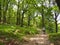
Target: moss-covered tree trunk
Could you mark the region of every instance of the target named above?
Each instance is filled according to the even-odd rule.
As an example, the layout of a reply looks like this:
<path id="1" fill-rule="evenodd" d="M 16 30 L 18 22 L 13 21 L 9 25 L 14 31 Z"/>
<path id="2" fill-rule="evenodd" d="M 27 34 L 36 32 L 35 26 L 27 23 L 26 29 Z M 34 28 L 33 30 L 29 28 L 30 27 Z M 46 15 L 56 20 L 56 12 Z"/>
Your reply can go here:
<path id="1" fill-rule="evenodd" d="M 28 26 L 30 26 L 30 15 L 28 15 Z"/>
<path id="2" fill-rule="evenodd" d="M 22 28 L 24 24 L 23 23 L 24 15 L 25 11 L 23 9 L 22 15 L 21 22 L 21 26 Z"/>
<path id="3" fill-rule="evenodd" d="M 17 15 L 17 20 L 16 24 L 19 25 L 20 25 L 21 21 L 20 16 L 21 11 L 20 13 L 20 6 L 19 8 L 20 1 L 18 0 L 18 4 Z"/>
<path id="4" fill-rule="evenodd" d="M 3 3 L 3 23 L 6 23 L 6 18 L 8 7 L 8 0 L 4 0 Z"/>
<path id="5" fill-rule="evenodd" d="M 42 30 L 45 35 L 45 28 L 44 17 L 44 13 L 43 2 L 42 3 Z"/>
<path id="6" fill-rule="evenodd" d="M 2 12 L 1 7 L 1 0 L 0 3 L 0 24 L 1 22 L 1 17 L 2 13 L 1 10 Z"/>

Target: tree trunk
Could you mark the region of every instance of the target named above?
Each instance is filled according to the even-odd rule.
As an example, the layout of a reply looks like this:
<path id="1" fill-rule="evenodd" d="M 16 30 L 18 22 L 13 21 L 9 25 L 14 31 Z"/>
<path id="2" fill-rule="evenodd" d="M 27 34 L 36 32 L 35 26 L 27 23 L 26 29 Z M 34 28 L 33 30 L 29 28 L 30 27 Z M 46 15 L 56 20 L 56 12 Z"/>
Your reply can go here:
<path id="1" fill-rule="evenodd" d="M 18 0 L 18 4 L 17 15 L 17 20 L 16 24 L 19 25 L 20 25 L 20 9 L 19 5 L 20 1 Z"/>
<path id="2" fill-rule="evenodd" d="M 24 15 L 25 12 L 23 10 L 21 22 L 21 27 L 23 27 L 23 23 Z"/>
<path id="3" fill-rule="evenodd" d="M 6 0 L 4 0 L 3 4 L 5 1 L 5 5 L 3 5 L 4 9 L 3 14 L 3 23 L 6 23 L 6 16 L 8 8 L 8 0 L 6 3 Z"/>
<path id="4" fill-rule="evenodd" d="M 20 25 L 20 15 L 18 11 L 17 14 L 17 20 L 16 24 L 19 25 Z"/>
<path id="5" fill-rule="evenodd" d="M 42 8 L 42 30 L 45 35 L 45 29 L 44 18 L 44 9 Z M 42 7 L 43 7 L 43 1 L 42 3 Z"/>
<path id="6" fill-rule="evenodd" d="M 57 14 L 55 12 L 55 23 L 56 27 L 55 25 L 56 33 L 58 32 L 58 28 L 57 19 Z"/>
<path id="7" fill-rule="evenodd" d="M 28 26 L 30 26 L 30 15 L 28 15 Z"/>
<path id="8" fill-rule="evenodd" d="M 60 10 L 60 0 L 55 0 L 57 4 L 57 5 L 59 8 Z"/>
<path id="9" fill-rule="evenodd" d="M 11 13 L 11 8 L 10 10 L 11 6 L 8 11 L 8 18 L 7 23 L 10 24 L 10 19 L 11 15 L 10 17 Z M 9 0 L 8 1 L 7 3 L 11 5 L 10 6 L 13 5 L 9 2 L 11 1 Z M 7 6 L 9 7 L 9 5 Z"/>
<path id="10" fill-rule="evenodd" d="M 0 4 L 0 24 L 1 22 L 1 14 L 2 16 L 1 11 L 1 1 Z"/>

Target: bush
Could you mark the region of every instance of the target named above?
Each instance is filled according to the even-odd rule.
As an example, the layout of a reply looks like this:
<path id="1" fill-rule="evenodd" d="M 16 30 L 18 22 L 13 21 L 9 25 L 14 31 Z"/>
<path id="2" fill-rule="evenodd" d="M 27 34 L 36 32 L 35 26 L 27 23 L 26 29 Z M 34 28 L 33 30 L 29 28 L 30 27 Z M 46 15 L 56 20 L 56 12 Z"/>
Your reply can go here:
<path id="1" fill-rule="evenodd" d="M 33 35 L 38 33 L 37 29 L 36 28 L 28 27 L 22 27 L 14 25 L 13 26 L 11 25 L 0 25 L 0 37 L 3 36 L 7 38 L 8 38 L 12 39 L 10 38 L 17 39 L 21 39 L 23 36 L 28 35 Z"/>
<path id="2" fill-rule="evenodd" d="M 6 45 L 4 43 L 0 42 L 0 45 Z"/>
<path id="3" fill-rule="evenodd" d="M 49 38 L 50 42 L 54 43 L 56 45 L 60 45 L 60 33 L 53 33 L 49 35 Z"/>
<path id="4" fill-rule="evenodd" d="M 28 27 L 20 27 L 16 29 L 19 29 L 20 33 L 22 33 L 24 35 L 33 35 L 38 33 L 37 29 L 36 28 Z"/>
<path id="5" fill-rule="evenodd" d="M 23 38 L 23 36 L 29 35 L 33 35 L 38 33 L 37 29 L 34 27 L 35 28 L 31 27 L 22 27 L 15 25 L 0 25 L 0 39 L 4 40 L 2 41 L 7 41 L 4 43 L 9 42 L 13 40 L 14 41 L 22 42 Z M 0 44 L 1 45 L 3 45 L 3 43 Z M 14 42 L 13 41 L 13 43 L 14 43 Z"/>

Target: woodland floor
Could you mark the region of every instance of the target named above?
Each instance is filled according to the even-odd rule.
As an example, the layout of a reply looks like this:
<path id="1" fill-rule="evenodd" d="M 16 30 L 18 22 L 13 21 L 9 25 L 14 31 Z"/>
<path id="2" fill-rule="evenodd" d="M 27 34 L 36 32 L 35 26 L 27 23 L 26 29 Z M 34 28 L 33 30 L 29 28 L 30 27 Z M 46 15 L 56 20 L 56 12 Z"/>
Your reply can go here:
<path id="1" fill-rule="evenodd" d="M 22 45 L 53 45 L 55 44 L 51 43 L 50 42 L 48 39 L 48 35 L 46 34 L 38 34 L 32 37 L 26 38 L 28 37 L 24 37 L 25 41 L 26 42 Z"/>
<path id="2" fill-rule="evenodd" d="M 55 45 L 51 43 L 50 42 L 48 36 L 48 34 L 46 34 L 40 33 L 42 34 L 38 34 L 31 36 L 24 36 L 23 38 L 23 42 L 19 44 L 16 45 Z M 6 44 L 7 45 L 15 45 L 13 44 L 14 40 L 13 39 L 11 42 Z M 2 38 L 1 40 L 0 38 L 0 42 L 4 42 L 4 38 Z M 19 43 L 17 41 L 14 42 Z M 6 42 L 6 41 L 5 40 L 5 42 Z"/>
<path id="3" fill-rule="evenodd" d="M 38 32 L 39 30 L 40 32 L 40 34 L 37 34 L 33 36 L 28 37 L 30 36 L 28 36 L 24 37 L 25 41 L 23 42 L 26 42 L 22 45 L 55 45 L 52 43 L 50 43 L 49 39 L 49 35 L 47 34 L 43 34 L 42 30 L 41 32 L 39 28 L 38 30 L 37 28 Z"/>

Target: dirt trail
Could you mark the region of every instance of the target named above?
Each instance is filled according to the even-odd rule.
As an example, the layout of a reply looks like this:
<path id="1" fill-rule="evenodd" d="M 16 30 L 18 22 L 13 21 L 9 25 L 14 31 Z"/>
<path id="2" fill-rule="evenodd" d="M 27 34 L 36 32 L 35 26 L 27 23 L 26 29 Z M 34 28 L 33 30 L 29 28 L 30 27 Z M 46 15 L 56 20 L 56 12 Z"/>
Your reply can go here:
<path id="1" fill-rule="evenodd" d="M 29 38 L 30 39 L 26 38 L 25 39 L 26 42 L 22 45 L 52 45 L 54 44 L 50 44 L 50 43 L 48 39 L 48 35 L 46 34 L 38 34 L 34 36 Z"/>

